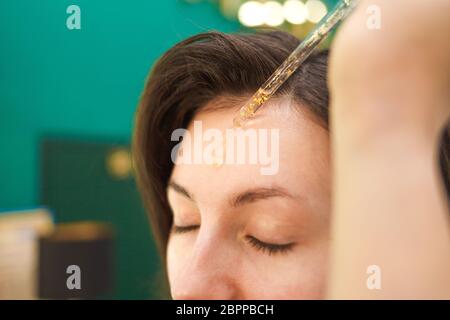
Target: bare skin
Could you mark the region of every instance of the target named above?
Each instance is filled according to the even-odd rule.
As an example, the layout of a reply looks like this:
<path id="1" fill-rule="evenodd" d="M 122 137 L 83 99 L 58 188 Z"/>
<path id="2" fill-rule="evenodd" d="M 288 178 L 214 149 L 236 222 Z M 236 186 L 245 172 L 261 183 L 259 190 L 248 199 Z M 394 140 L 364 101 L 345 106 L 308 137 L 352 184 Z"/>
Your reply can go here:
<path id="1" fill-rule="evenodd" d="M 361 2 L 357 11 L 345 24 L 339 33 L 333 47 L 330 65 L 331 115 L 334 170 L 333 175 L 333 208 L 331 260 L 330 267 L 331 279 L 328 292 L 328 298 L 379 298 L 383 299 L 408 298 L 450 298 L 450 235 L 449 210 L 438 168 L 437 152 L 440 135 L 450 117 L 450 102 L 448 90 L 450 70 L 450 43 L 445 38 L 450 30 L 449 12 L 450 2 L 443 0 L 430 1 L 404 0 L 373 0 Z M 366 7 L 376 4 L 381 8 L 382 30 L 366 29 Z M 368 290 L 366 269 L 370 264 L 381 267 L 382 283 L 380 290 Z"/>
<path id="2" fill-rule="evenodd" d="M 193 226 L 185 232 L 172 232 L 169 239 L 167 260 L 169 280 L 173 299 L 320 299 L 325 297 L 329 237 L 330 201 L 330 180 L 328 131 L 317 124 L 308 117 L 289 106 L 290 101 L 273 101 L 250 128 L 276 128 L 280 130 L 280 148 L 279 171 L 274 175 L 261 175 L 258 165 L 246 164 L 225 164 L 219 167 L 206 164 L 176 164 L 171 179 L 171 185 L 168 189 L 168 198 L 173 212 L 175 228 Z M 203 129 L 215 128 L 223 131 L 230 126 L 237 111 L 237 107 L 197 114 L 194 120 L 202 121 Z M 260 250 L 249 241 L 249 235 L 263 242 L 278 245 L 293 244 L 287 251 L 270 253 L 268 249 Z"/>

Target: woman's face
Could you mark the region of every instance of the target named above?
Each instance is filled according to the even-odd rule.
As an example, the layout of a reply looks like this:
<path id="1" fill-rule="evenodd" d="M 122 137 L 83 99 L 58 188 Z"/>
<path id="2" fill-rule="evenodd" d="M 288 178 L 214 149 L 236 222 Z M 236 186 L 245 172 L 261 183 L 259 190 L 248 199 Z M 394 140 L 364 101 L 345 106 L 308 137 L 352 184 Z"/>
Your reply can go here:
<path id="1" fill-rule="evenodd" d="M 330 168 L 328 132 L 309 117 L 305 108 L 298 105 L 291 105 L 290 100 L 278 100 L 266 105 L 247 129 L 262 135 L 257 129 L 278 130 L 279 136 L 275 141 L 268 137 L 272 147 L 278 143 L 279 150 L 272 148 L 275 152 L 266 151 L 271 161 L 279 164 L 268 174 L 261 174 L 261 168 L 269 166 L 251 163 L 248 159 L 245 163 L 227 162 L 221 165 L 205 163 L 199 164 L 182 163 L 175 165 L 168 190 L 168 198 L 173 214 L 174 227 L 170 235 L 167 254 L 168 273 L 172 296 L 176 299 L 318 299 L 323 298 L 326 280 L 329 237 L 330 203 Z M 232 120 L 236 113 L 236 108 L 214 109 L 214 102 L 209 105 L 212 110 L 199 113 L 193 121 L 201 121 L 203 134 L 210 129 L 217 129 L 225 135 L 226 129 L 232 128 Z M 192 143 L 195 129 L 193 123 L 188 129 Z M 249 142 L 245 148 L 249 152 L 256 152 Z M 189 145 L 187 139 L 182 143 L 183 153 Z"/>

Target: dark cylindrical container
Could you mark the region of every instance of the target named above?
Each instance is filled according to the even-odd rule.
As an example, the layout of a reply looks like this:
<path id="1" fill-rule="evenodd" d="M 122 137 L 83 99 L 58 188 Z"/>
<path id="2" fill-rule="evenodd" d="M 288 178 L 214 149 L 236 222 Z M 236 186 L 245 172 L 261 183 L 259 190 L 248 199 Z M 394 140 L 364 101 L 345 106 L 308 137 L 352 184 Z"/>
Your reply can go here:
<path id="1" fill-rule="evenodd" d="M 113 289 L 114 265 L 114 248 L 113 233 L 110 225 L 92 222 L 82 222 L 57 225 L 54 232 L 39 239 L 38 286 L 38 294 L 40 298 L 49 299 L 96 299 L 111 296 Z"/>

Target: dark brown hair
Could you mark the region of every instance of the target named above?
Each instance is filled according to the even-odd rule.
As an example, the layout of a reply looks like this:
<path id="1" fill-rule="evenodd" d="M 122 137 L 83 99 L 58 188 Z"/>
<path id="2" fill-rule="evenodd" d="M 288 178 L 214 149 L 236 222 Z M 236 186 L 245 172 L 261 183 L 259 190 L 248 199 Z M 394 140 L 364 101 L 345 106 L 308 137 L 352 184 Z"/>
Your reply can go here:
<path id="1" fill-rule="evenodd" d="M 252 95 L 259 87 L 299 44 L 299 40 L 288 33 L 276 31 L 251 34 L 227 34 L 216 32 L 209 32 L 197 35 L 180 42 L 164 54 L 155 65 L 147 81 L 136 116 L 133 146 L 134 159 L 138 183 L 144 203 L 149 214 L 153 232 L 165 263 L 166 247 L 172 222 L 172 215 L 166 198 L 166 189 L 173 167 L 170 155 L 175 142 L 170 141 L 172 131 L 178 128 L 186 128 L 195 114 L 211 100 L 220 96 L 237 96 Z M 328 127 L 328 108 L 327 69 L 328 51 L 319 51 L 312 55 L 277 92 L 278 96 L 289 95 L 310 112 L 321 125 Z M 448 129 L 444 136 L 440 155 L 441 165 L 445 184 L 449 192 L 449 160 L 450 138 Z"/>

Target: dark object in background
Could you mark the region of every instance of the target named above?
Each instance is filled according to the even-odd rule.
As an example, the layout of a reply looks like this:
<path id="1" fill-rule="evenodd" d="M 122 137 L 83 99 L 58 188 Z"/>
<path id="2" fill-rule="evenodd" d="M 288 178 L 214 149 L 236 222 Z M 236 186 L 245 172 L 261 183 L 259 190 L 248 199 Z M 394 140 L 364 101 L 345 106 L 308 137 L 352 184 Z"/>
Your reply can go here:
<path id="1" fill-rule="evenodd" d="M 130 151 L 130 145 L 119 139 L 89 136 L 68 136 L 62 135 L 52 135 L 43 137 L 41 144 L 41 188 L 40 203 L 52 209 L 54 216 L 55 224 L 82 221 L 95 221 L 109 223 L 114 227 L 115 237 L 115 292 L 111 299 L 166 299 L 170 298 L 163 276 L 164 272 L 161 266 L 161 260 L 153 240 L 147 215 L 143 208 L 133 174 L 125 176 L 117 173 L 122 172 L 124 160 L 122 151 L 126 150 Z M 116 159 L 122 159 L 118 167 Z"/>
<path id="2" fill-rule="evenodd" d="M 68 299 L 72 298 L 85 299 L 97 299 L 107 297 L 112 294 L 114 274 L 114 252 L 113 233 L 110 225 L 92 222 L 82 222 L 80 223 L 70 223 L 57 225 L 53 233 L 39 239 L 38 286 L 38 297 L 46 299 Z M 80 284 L 79 288 L 74 288 L 73 284 Z"/>

